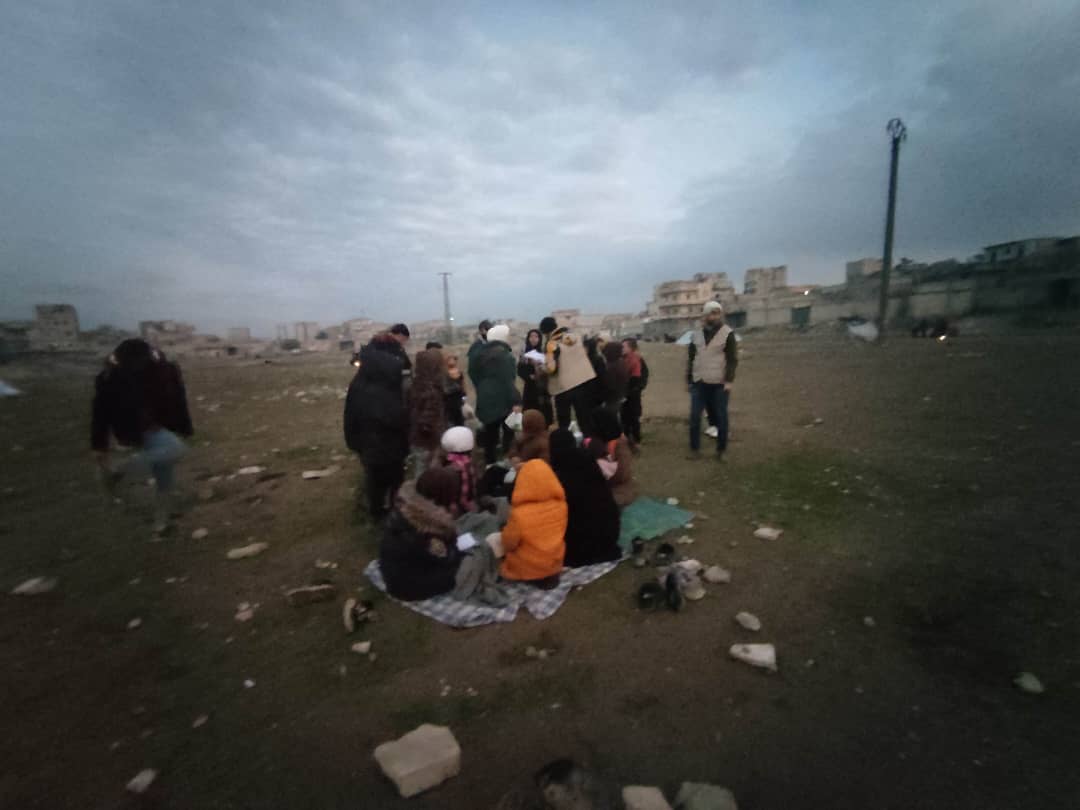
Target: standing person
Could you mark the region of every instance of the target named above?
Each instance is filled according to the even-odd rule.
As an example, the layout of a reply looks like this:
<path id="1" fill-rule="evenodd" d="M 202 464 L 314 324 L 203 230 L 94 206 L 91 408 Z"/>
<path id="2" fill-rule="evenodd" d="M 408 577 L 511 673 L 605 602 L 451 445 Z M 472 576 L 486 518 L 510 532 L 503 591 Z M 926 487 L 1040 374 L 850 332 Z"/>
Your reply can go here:
<path id="1" fill-rule="evenodd" d="M 516 364 L 510 347 L 507 342 L 509 338 L 509 327 L 500 323 L 489 330 L 486 343 L 470 364 L 470 374 L 476 387 L 476 415 L 483 426 L 482 433 L 486 465 L 495 464 L 501 435 L 504 456 L 508 451 L 514 438 L 513 432 L 505 423 L 506 419 L 520 403 L 520 397 L 515 386 Z"/>
<path id="2" fill-rule="evenodd" d="M 565 534 L 566 549 L 564 562 L 567 567 L 577 567 L 615 560 L 621 558 L 621 550 L 618 544 L 620 533 L 620 512 L 609 486 L 595 461 L 587 451 L 578 447 L 573 435 L 564 428 L 553 432 L 550 437 L 550 464 L 565 492 L 568 510 L 568 522 Z"/>
<path id="3" fill-rule="evenodd" d="M 642 395 L 648 383 L 648 367 L 639 351 L 637 340 L 632 337 L 622 340 L 622 352 L 629 376 L 626 398 L 621 411 L 622 426 L 625 434 L 635 450 L 641 443 Z"/>
<path id="4" fill-rule="evenodd" d="M 553 420 L 551 398 L 548 392 L 548 380 L 543 368 L 543 361 L 537 358 L 537 355 L 544 356 L 544 335 L 537 329 L 531 329 L 527 335 L 523 352 L 518 362 L 518 376 L 523 380 L 522 406 L 525 410 L 538 410 L 544 417 L 547 425 L 550 426 Z"/>
<path id="5" fill-rule="evenodd" d="M 431 464 L 433 453 L 439 448 L 442 435 L 448 427 L 446 395 L 444 385 L 446 376 L 444 358 L 438 349 L 427 349 L 417 355 L 412 384 L 408 393 L 409 421 L 409 442 L 412 453 L 413 479 L 418 478 Z"/>
<path id="6" fill-rule="evenodd" d="M 479 323 L 477 337 L 470 346 L 466 355 L 467 371 L 469 378 L 475 389 L 477 385 L 475 377 L 476 358 L 485 345 L 487 340 L 487 334 L 494 324 L 485 319 Z"/>
<path id="7" fill-rule="evenodd" d="M 725 323 L 723 307 L 719 302 L 709 301 L 703 308 L 703 327 L 693 333 L 688 349 L 687 378 L 691 396 L 691 407 L 689 433 L 690 447 L 690 459 L 700 458 L 700 437 L 702 411 L 708 412 L 711 422 L 717 429 L 716 457 L 721 460 L 727 447 L 728 431 L 728 403 L 738 361 L 738 350 L 735 332 Z"/>
<path id="8" fill-rule="evenodd" d="M 598 404 L 610 412 L 619 420 L 623 403 L 628 394 L 630 378 L 628 365 L 624 358 L 621 344 L 613 342 L 604 343 L 601 353 L 604 361 L 603 372 L 600 377 L 601 383 L 601 400 Z"/>
<path id="9" fill-rule="evenodd" d="M 157 498 L 155 507 L 154 530 L 159 533 L 167 530 L 175 478 L 175 465 L 187 450 L 180 437 L 190 438 L 193 432 L 184 383 L 179 367 L 140 338 L 122 341 L 107 360 L 105 369 L 96 376 L 92 412 L 91 443 L 107 486 L 111 489 L 127 474 L 139 469 L 149 469 L 155 481 Z M 112 468 L 109 455 L 110 433 L 118 444 L 138 448 L 120 467 Z"/>
<path id="10" fill-rule="evenodd" d="M 375 336 L 359 353 L 358 369 L 349 387 L 344 410 L 344 432 L 347 446 L 360 455 L 365 471 L 365 483 L 369 512 L 374 519 L 380 519 L 388 513 L 398 490 L 404 479 L 404 467 L 409 448 L 406 386 L 410 373 L 401 333 L 386 332 Z"/>
<path id="11" fill-rule="evenodd" d="M 465 422 L 464 406 L 465 402 L 465 391 L 462 374 L 457 357 L 452 354 L 445 354 L 445 369 L 444 392 L 447 421 L 450 426 L 463 426 Z"/>
<path id="12" fill-rule="evenodd" d="M 591 424 L 591 410 L 595 403 L 590 402 L 592 392 L 587 384 L 595 379 L 596 374 L 583 341 L 563 327 L 558 327 L 555 319 L 549 316 L 542 321 L 541 330 L 547 337 L 545 349 L 546 358 L 545 371 L 548 377 L 548 391 L 555 401 L 556 418 L 560 427 L 569 428 L 572 408 L 580 430 L 588 435 Z"/>

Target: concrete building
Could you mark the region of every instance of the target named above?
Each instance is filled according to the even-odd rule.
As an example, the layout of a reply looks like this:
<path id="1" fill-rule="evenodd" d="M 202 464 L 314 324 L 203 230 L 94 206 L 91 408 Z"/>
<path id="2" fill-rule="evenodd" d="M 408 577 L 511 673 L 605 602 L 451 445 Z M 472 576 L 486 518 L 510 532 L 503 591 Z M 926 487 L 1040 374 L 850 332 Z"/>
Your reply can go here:
<path id="1" fill-rule="evenodd" d="M 196 330 L 194 325 L 174 320 L 147 320 L 139 322 L 139 335 L 150 344 L 162 348 L 172 348 L 184 344 L 189 344 L 194 341 Z"/>
<path id="2" fill-rule="evenodd" d="M 648 303 L 642 331 L 648 337 L 660 338 L 666 335 L 678 335 L 693 327 L 700 320 L 702 308 L 709 300 L 718 300 L 730 313 L 737 299 L 736 290 L 725 272 L 697 274 L 690 279 L 666 281 L 655 287 L 652 300 Z"/>
<path id="3" fill-rule="evenodd" d="M 79 348 L 79 320 L 75 307 L 67 304 L 40 304 L 35 307 L 35 319 L 30 334 L 31 349 L 35 351 L 70 351 Z"/>
<path id="4" fill-rule="evenodd" d="M 985 247 L 980 257 L 983 264 L 992 265 L 1024 258 L 1044 250 L 1051 249 L 1063 239 L 1059 237 L 1038 237 L 996 244 Z"/>
<path id="5" fill-rule="evenodd" d="M 31 351 L 31 335 L 34 325 L 34 321 L 9 321 L 0 323 L 0 357 L 6 357 Z"/>
<path id="6" fill-rule="evenodd" d="M 883 265 L 882 259 L 878 258 L 863 258 L 856 260 L 847 262 L 845 278 L 846 283 L 852 283 L 881 272 Z"/>
<path id="7" fill-rule="evenodd" d="M 235 327 L 227 329 L 227 341 L 230 343 L 248 343 L 252 341 L 250 328 L 246 327 Z"/>
<path id="8" fill-rule="evenodd" d="M 779 291 L 787 288 L 787 265 L 782 266 L 750 268 L 745 272 L 744 289 L 744 295 L 768 295 L 774 291 Z"/>
<path id="9" fill-rule="evenodd" d="M 294 335 L 295 339 L 305 346 L 314 342 L 317 338 L 320 328 L 318 322 L 296 322 L 294 325 Z"/>

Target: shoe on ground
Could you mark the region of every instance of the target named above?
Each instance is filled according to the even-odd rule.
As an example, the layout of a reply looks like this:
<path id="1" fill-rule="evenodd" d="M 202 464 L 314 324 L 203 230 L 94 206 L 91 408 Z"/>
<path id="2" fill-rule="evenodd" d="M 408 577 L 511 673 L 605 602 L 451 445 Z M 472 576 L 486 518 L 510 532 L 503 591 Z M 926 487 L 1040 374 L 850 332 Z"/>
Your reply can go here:
<path id="1" fill-rule="evenodd" d="M 678 578 L 675 572 L 672 572 L 667 575 L 665 582 L 666 602 L 670 609 L 677 612 L 681 610 L 684 604 L 684 598 L 679 586 Z"/>
<path id="2" fill-rule="evenodd" d="M 718 437 L 719 432 L 717 427 L 713 426 L 709 426 L 704 432 L 706 436 L 714 438 Z"/>
<path id="3" fill-rule="evenodd" d="M 342 616 L 343 622 L 346 632 L 350 634 L 354 632 L 356 628 L 356 622 L 355 611 L 358 601 L 354 598 L 347 598 L 343 606 Z"/>

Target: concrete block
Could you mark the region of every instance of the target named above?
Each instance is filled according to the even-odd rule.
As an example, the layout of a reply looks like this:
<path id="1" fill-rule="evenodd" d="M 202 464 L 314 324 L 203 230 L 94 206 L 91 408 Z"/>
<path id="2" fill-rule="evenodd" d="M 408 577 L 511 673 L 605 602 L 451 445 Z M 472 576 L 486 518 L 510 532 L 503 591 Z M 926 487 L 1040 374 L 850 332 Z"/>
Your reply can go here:
<path id="1" fill-rule="evenodd" d="M 622 792 L 623 800 L 626 810 L 673 810 L 665 798 L 662 792 L 657 787 L 635 786 L 626 786 Z"/>
<path id="2" fill-rule="evenodd" d="M 425 724 L 397 740 L 379 745 L 375 750 L 374 756 L 383 773 L 395 783 L 402 797 L 409 798 L 438 785 L 460 772 L 461 748 L 449 728 Z"/>

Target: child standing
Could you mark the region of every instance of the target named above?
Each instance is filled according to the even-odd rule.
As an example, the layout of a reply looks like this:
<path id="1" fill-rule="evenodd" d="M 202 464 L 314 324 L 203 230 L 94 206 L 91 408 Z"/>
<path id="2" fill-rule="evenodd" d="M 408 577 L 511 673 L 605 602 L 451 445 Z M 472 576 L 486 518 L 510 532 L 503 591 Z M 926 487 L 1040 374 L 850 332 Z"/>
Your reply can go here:
<path id="1" fill-rule="evenodd" d="M 433 452 L 439 447 L 441 438 L 447 427 L 446 398 L 444 389 L 445 365 L 441 351 L 437 349 L 430 349 L 421 352 L 417 355 L 412 384 L 408 394 L 409 406 L 409 442 L 411 450 L 412 472 L 414 480 L 431 466 Z"/>

